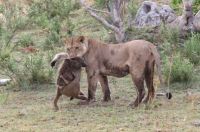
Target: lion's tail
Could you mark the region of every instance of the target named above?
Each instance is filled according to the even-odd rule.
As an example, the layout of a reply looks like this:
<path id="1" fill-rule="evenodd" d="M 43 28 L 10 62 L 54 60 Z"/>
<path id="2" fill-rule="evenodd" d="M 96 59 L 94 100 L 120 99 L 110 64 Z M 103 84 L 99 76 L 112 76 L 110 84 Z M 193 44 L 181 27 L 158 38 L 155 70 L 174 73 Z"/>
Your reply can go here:
<path id="1" fill-rule="evenodd" d="M 157 69 L 158 74 L 161 85 L 163 84 L 162 76 L 161 67 L 161 61 L 160 56 L 157 50 L 155 49 L 157 48 L 153 49 L 154 51 L 155 62 Z M 173 98 L 172 97 L 172 95 L 169 89 L 167 91 L 165 88 L 166 97 L 169 99 Z"/>

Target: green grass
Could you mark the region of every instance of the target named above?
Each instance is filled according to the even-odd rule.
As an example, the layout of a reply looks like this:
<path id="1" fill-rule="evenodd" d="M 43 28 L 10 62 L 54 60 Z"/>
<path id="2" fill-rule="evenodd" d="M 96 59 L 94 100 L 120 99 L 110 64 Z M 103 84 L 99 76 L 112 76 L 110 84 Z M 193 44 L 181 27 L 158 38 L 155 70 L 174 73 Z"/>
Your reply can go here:
<path id="1" fill-rule="evenodd" d="M 114 131 L 112 132 L 121 131 L 131 131 L 129 132 L 138 131 L 144 132 L 155 131 L 199 131 L 199 128 L 194 126 L 192 123 L 199 119 L 200 113 L 199 114 L 200 105 L 191 103 L 186 101 L 184 91 L 173 92 L 174 98 L 170 101 L 165 99 L 164 97 L 156 98 L 152 104 L 148 106 L 142 105 L 134 110 L 127 106 L 136 97 L 135 89 L 129 76 L 121 79 L 111 78 L 109 82 L 112 94 L 112 101 L 107 103 L 101 102 L 102 96 L 101 89 L 98 87 L 96 95 L 97 97 L 97 102 L 87 105 L 79 105 L 77 100 L 69 101 L 69 98 L 65 97 L 61 97 L 58 104 L 61 110 L 55 112 L 53 108 L 52 102 L 55 95 L 55 90 L 54 85 L 49 85 L 39 86 L 43 88 L 37 91 L 17 92 L 10 92 L 7 102 L 0 106 L 0 130 L 8 132 L 29 131 L 43 132 L 50 131 L 75 131 L 79 132 Z M 87 85 L 85 76 L 83 73 L 81 83 L 81 90 L 85 93 L 87 93 Z"/>

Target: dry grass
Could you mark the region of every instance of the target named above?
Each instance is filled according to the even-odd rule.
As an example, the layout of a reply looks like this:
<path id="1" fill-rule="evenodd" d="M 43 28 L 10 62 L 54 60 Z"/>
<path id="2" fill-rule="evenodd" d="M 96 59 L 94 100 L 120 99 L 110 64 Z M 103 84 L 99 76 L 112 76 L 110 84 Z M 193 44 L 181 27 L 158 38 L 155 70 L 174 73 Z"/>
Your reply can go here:
<path id="1" fill-rule="evenodd" d="M 199 120 L 200 114 L 200 106 L 199 102 L 195 103 L 188 102 L 183 91 L 174 92 L 174 98 L 169 101 L 164 98 L 155 99 L 153 103 L 147 106 L 143 105 L 136 109 L 132 109 L 128 107 L 128 104 L 135 98 L 136 94 L 131 81 L 129 77 L 120 79 L 110 78 L 110 82 L 112 93 L 112 101 L 107 103 L 101 102 L 102 95 L 100 87 L 97 90 L 97 102 L 89 105 L 78 105 L 78 100 L 69 101 L 69 98 L 64 97 L 59 100 L 59 105 L 60 109 L 57 113 L 53 110 L 52 101 L 55 95 L 55 89 L 53 85 L 42 86 L 42 90 L 22 92 L 10 92 L 7 102 L 0 106 L 0 131 L 12 132 L 25 131 L 37 132 L 62 131 L 78 131 L 82 132 L 101 131 L 131 131 L 165 131 L 169 132 L 174 131 L 189 131 L 198 132 L 200 127 L 195 126 L 193 123 Z M 86 94 L 87 84 L 83 74 L 81 83 L 82 85 L 82 89 Z"/>

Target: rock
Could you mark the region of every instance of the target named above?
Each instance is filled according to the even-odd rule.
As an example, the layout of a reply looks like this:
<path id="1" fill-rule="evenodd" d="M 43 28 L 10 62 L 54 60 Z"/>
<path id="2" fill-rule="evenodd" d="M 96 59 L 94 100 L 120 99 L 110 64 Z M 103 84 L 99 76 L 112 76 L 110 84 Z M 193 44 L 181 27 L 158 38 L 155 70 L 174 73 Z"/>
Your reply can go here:
<path id="1" fill-rule="evenodd" d="M 170 9 L 172 8 L 168 5 L 161 5 L 161 7 L 159 11 L 159 13 L 162 19 L 163 18 L 165 22 L 165 23 L 169 23 L 175 20 L 177 17 L 173 9 Z"/>
<path id="2" fill-rule="evenodd" d="M 196 15 L 195 15 L 193 23 L 195 30 L 200 32 L 200 9 Z"/>
<path id="3" fill-rule="evenodd" d="M 192 125 L 194 125 L 196 127 L 200 127 L 200 120 L 197 120 L 193 122 L 192 121 Z"/>
<path id="4" fill-rule="evenodd" d="M 4 85 L 8 84 L 9 81 L 10 83 L 11 79 L 0 79 L 0 86 L 4 86 Z"/>
<path id="5" fill-rule="evenodd" d="M 165 23 L 169 23 L 175 20 L 177 16 L 176 16 L 174 12 L 170 7 L 171 6 L 165 5 L 159 5 L 155 2 L 148 1 L 144 1 L 138 11 L 136 15 L 136 17 L 134 21 L 134 25 L 137 27 L 151 26 L 152 27 L 158 26 L 164 21 Z"/>
<path id="6" fill-rule="evenodd" d="M 177 17 L 175 20 L 168 24 L 169 27 L 174 28 L 178 28 L 178 31 L 179 29 L 181 33 L 184 34 L 191 31 L 194 31 L 194 24 L 193 26 L 194 17 L 192 9 L 192 3 L 190 1 L 187 1 L 183 2 L 183 8 L 182 15 Z"/>

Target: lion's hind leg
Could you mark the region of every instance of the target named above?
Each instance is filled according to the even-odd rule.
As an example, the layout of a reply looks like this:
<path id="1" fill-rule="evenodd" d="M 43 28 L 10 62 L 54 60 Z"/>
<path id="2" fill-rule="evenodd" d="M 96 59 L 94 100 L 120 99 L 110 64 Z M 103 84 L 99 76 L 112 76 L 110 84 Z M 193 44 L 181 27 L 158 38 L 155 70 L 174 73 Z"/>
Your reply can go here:
<path id="1" fill-rule="evenodd" d="M 136 87 L 137 95 L 137 97 L 134 102 L 129 105 L 134 108 L 135 107 L 137 107 L 142 101 L 145 95 L 144 82 L 144 69 L 139 69 L 141 68 L 137 69 L 139 68 L 133 68 L 135 69 L 131 71 L 131 73 L 132 79 Z"/>
<path id="2" fill-rule="evenodd" d="M 155 95 L 155 90 L 153 84 L 154 73 L 154 69 L 155 61 L 151 62 L 153 63 L 148 63 L 148 64 L 145 71 L 145 80 L 148 91 L 148 95 L 147 96 L 143 102 L 146 103 L 151 102 L 153 99 Z"/>

